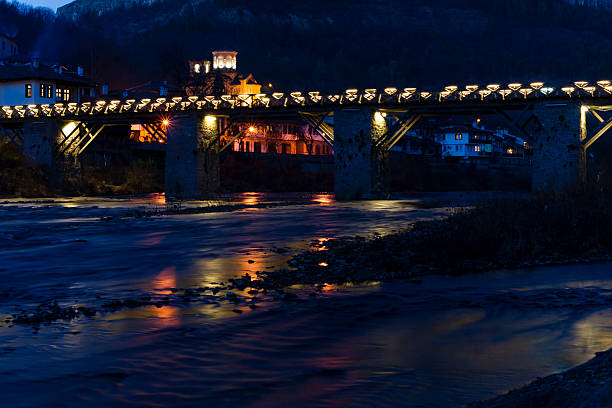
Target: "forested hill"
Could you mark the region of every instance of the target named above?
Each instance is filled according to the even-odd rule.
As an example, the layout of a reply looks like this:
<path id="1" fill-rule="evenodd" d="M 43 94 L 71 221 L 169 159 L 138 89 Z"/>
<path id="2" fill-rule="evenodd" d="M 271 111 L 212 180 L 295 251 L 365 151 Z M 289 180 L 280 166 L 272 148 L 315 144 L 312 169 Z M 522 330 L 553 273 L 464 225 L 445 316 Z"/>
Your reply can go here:
<path id="1" fill-rule="evenodd" d="M 72 64 L 82 64 L 98 78 L 110 81 L 112 86 L 127 86 L 137 82 L 165 78 L 180 83 L 188 58 L 208 58 L 212 50 L 229 48 L 239 51 L 239 71 L 254 73 L 261 82 L 273 82 L 277 88 L 326 90 L 353 87 L 414 86 L 511 80 L 598 79 L 612 76 L 612 14 L 606 11 L 571 5 L 559 0 L 333 0 L 303 0 L 290 2 L 286 0 L 159 0 L 150 4 L 86 11 L 70 18 L 57 18 L 48 12 L 16 6 L 4 0 L 0 0 L 0 30 L 16 35 L 26 52 Z"/>

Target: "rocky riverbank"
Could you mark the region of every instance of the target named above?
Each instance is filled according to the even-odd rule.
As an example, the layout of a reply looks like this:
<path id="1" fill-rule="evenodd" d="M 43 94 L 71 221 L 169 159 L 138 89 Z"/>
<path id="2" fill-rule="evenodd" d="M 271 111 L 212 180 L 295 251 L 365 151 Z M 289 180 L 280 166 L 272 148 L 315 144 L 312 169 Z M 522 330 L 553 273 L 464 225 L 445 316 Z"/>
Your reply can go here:
<path id="1" fill-rule="evenodd" d="M 612 350 L 596 354 L 595 358 L 584 364 L 559 374 L 555 374 L 544 378 L 539 378 L 526 386 L 490 400 L 478 402 L 468 405 L 472 408 L 529 408 L 533 407 L 544 408 L 577 408 L 608 407 L 612 406 Z"/>

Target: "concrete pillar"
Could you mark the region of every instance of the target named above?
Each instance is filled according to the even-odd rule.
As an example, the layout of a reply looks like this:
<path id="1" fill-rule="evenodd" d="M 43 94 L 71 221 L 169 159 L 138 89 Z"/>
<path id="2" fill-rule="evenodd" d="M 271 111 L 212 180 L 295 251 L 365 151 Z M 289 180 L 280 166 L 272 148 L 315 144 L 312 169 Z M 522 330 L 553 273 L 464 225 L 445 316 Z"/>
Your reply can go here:
<path id="1" fill-rule="evenodd" d="M 24 125 L 24 152 L 31 165 L 37 165 L 51 167 L 53 159 L 53 144 L 55 141 L 54 127 L 51 121 L 44 121 L 40 122 L 26 122 Z"/>
<path id="2" fill-rule="evenodd" d="M 82 168 L 80 159 L 75 152 L 59 152 L 58 146 L 64 137 L 60 130 L 74 125 L 74 123 L 68 122 L 58 122 L 56 126 L 52 121 L 27 122 L 24 125 L 24 149 L 26 156 L 32 165 L 38 165 L 47 168 L 49 172 L 49 180 L 53 187 L 65 194 L 71 195 L 80 193 L 82 185 Z M 68 133 L 66 129 L 64 133 Z M 76 133 L 73 137 L 77 137 Z"/>
<path id="3" fill-rule="evenodd" d="M 537 191 L 543 191 L 562 192 L 577 186 L 585 180 L 586 174 L 586 161 L 585 150 L 580 142 L 585 136 L 584 112 L 582 111 L 580 103 L 541 103 L 534 106 L 535 123 L 533 134 L 533 157 L 532 190 Z"/>
<path id="4" fill-rule="evenodd" d="M 220 192 L 219 129 L 216 117 L 198 113 L 173 118 L 167 131 L 166 174 L 166 193 L 167 197 L 182 199 L 194 199 L 215 197 Z"/>
<path id="5" fill-rule="evenodd" d="M 374 141 L 386 133 L 387 125 L 385 118 L 381 114 L 369 109 L 345 109 L 334 112 L 334 140 L 335 162 L 335 196 L 337 200 L 372 199 L 386 199 L 390 197 L 389 154 L 386 149 L 381 150 L 374 146 Z"/>

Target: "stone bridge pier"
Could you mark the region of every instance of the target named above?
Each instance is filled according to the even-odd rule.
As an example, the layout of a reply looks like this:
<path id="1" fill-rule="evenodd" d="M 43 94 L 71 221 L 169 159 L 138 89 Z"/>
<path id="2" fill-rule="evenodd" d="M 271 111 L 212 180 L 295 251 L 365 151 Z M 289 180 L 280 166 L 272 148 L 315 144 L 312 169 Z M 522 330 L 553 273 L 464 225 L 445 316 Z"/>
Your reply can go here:
<path id="1" fill-rule="evenodd" d="M 533 150 L 532 191 L 562 192 L 575 188 L 584 182 L 586 178 L 586 156 L 583 142 L 586 136 L 585 112 L 581 103 L 575 102 L 551 103 L 542 102 L 535 105 L 533 113 L 534 117 L 531 127 Z"/>
<path id="2" fill-rule="evenodd" d="M 219 127 L 217 117 L 200 113 L 174 116 L 167 130 L 166 165 L 166 193 L 167 197 L 179 199 L 203 199 L 216 197 L 220 190 L 220 186 Z"/>
<path id="3" fill-rule="evenodd" d="M 377 147 L 376 143 L 387 131 L 387 123 L 382 113 L 372 109 L 341 109 L 334 112 L 335 196 L 337 200 L 374 199 L 389 199 L 390 193 L 389 154 L 387 149 Z"/>
<path id="4" fill-rule="evenodd" d="M 76 127 L 75 122 L 63 121 L 43 120 L 39 121 L 31 121 L 24 123 L 23 136 L 23 145 L 24 153 L 30 162 L 48 168 L 50 180 L 52 185 L 68 194 L 78 193 L 82 184 L 82 169 L 81 162 L 76 150 L 69 148 L 72 143 L 79 138 L 79 131 Z"/>

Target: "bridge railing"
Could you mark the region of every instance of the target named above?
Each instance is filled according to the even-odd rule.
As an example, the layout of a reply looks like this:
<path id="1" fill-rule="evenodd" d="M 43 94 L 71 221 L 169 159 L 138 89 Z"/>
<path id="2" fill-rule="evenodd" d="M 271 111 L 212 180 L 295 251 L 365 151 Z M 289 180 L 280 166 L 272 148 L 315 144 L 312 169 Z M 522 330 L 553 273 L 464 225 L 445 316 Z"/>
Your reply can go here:
<path id="1" fill-rule="evenodd" d="M 145 113 L 165 113 L 187 111 L 221 111 L 302 107 L 331 107 L 343 105 L 400 105 L 498 101 L 530 100 L 560 98 L 612 98 L 612 82 L 607 80 L 594 82 L 578 81 L 568 85 L 556 86 L 543 82 L 533 82 L 528 84 L 514 83 L 503 85 L 498 84 L 457 86 L 447 86 L 440 90 L 434 91 L 417 88 L 386 88 L 382 90 L 372 89 L 349 89 L 339 94 L 322 94 L 316 91 L 249 95 L 199 96 L 169 97 L 134 99 L 102 99 L 92 102 L 10 106 L 1 106 L 0 111 L 0 120 L 20 120 L 28 118 L 59 117 L 80 117 Z"/>

